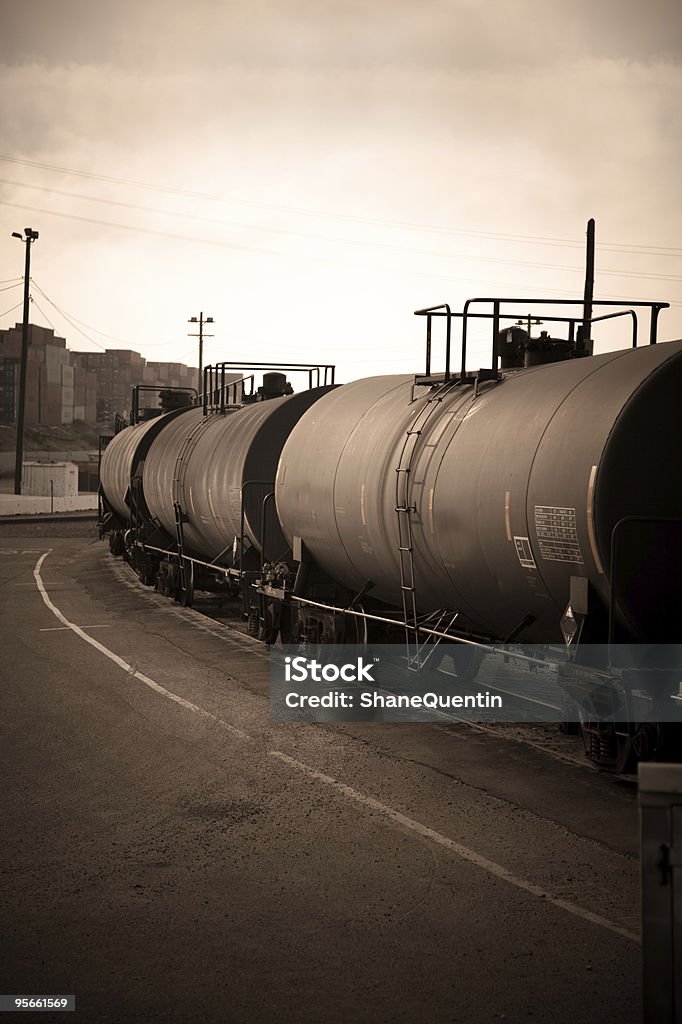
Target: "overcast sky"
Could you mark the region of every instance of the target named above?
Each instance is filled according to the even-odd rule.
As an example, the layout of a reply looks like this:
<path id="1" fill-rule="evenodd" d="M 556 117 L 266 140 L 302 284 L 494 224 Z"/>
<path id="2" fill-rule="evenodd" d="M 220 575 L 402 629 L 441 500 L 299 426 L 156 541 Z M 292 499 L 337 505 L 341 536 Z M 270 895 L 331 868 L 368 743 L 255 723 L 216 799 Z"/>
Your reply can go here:
<path id="1" fill-rule="evenodd" d="M 336 362 L 341 379 L 422 368 L 423 328 L 412 310 L 445 301 L 458 308 L 470 295 L 581 296 L 586 220 L 597 219 L 596 298 L 661 299 L 675 303 L 660 319 L 663 338 L 682 337 L 682 218 L 680 214 L 682 5 L 676 0 L 498 0 L 382 0 L 374 3 L 289 0 L 94 3 L 90 0 L 0 0 L 1 217 L 0 328 L 20 318 L 22 247 L 10 233 L 29 225 L 41 233 L 32 251 L 32 321 L 53 325 L 73 349 L 135 348 L 149 358 L 197 362 L 187 320 L 201 311 L 216 318 L 205 358 Z M 481 339 L 471 361 L 485 366 L 488 347 Z M 603 342 L 628 344 L 624 327 Z"/>

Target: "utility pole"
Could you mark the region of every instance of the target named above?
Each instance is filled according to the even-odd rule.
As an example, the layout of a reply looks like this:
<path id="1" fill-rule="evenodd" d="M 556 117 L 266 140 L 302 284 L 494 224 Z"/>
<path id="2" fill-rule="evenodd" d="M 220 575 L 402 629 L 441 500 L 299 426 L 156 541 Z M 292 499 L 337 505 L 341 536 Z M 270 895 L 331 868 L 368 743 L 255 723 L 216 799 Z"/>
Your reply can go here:
<path id="1" fill-rule="evenodd" d="M 203 382 L 202 378 L 203 370 L 203 338 L 213 337 L 213 335 L 205 334 L 203 329 L 205 324 L 214 323 L 213 317 L 208 316 L 205 319 L 202 311 L 197 319 L 196 315 L 189 319 L 188 323 L 199 323 L 199 333 L 189 333 L 188 336 L 199 338 L 199 351 L 198 355 L 199 373 L 199 390 L 203 393 Z"/>
<path id="2" fill-rule="evenodd" d="M 29 299 L 30 263 L 30 252 L 31 244 L 39 238 L 39 233 L 28 227 L 24 229 L 25 238 L 18 232 L 13 232 L 12 236 L 21 240 L 26 245 L 25 259 L 23 314 L 19 391 L 16 425 L 16 453 L 14 491 L 15 495 L 22 495 L 23 448 L 28 352 Z"/>

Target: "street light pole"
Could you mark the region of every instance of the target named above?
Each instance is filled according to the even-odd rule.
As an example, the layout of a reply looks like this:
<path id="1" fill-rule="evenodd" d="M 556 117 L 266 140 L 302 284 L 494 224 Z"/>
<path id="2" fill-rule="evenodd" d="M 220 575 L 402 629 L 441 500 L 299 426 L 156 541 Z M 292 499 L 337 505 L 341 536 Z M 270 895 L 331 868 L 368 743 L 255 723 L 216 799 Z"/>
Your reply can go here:
<path id="1" fill-rule="evenodd" d="M 198 318 L 194 316 L 189 319 L 188 323 L 199 323 L 199 330 L 198 334 L 189 332 L 188 337 L 199 337 L 199 352 L 198 356 L 199 368 L 199 391 L 203 390 L 202 376 L 203 368 L 203 341 L 204 337 L 213 337 L 213 335 L 205 334 L 203 330 L 205 324 L 214 323 L 213 317 L 208 317 L 204 318 L 203 312 L 201 312 Z"/>
<path id="2" fill-rule="evenodd" d="M 39 238 L 39 233 L 30 228 L 24 228 L 25 238 L 19 232 L 13 232 L 12 236 L 20 239 L 26 245 L 25 260 L 23 310 L 22 337 L 20 369 L 19 390 L 16 424 L 16 451 L 14 489 L 15 495 L 21 495 L 22 491 L 23 450 L 28 348 L 29 304 L 30 254 L 31 244 Z"/>

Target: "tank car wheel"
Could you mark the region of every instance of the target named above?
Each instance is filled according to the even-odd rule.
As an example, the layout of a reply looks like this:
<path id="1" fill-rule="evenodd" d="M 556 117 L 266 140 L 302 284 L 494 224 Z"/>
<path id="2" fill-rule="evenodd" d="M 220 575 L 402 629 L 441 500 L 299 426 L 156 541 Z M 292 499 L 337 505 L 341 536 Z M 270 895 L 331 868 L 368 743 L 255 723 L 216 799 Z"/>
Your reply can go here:
<path id="1" fill-rule="evenodd" d="M 194 599 L 194 563 L 185 558 L 184 569 L 184 587 L 179 589 L 177 599 L 183 607 L 192 607 Z"/>
<path id="2" fill-rule="evenodd" d="M 251 604 L 248 611 L 247 628 L 247 634 L 254 638 L 258 636 L 260 618 L 259 609 L 256 604 Z"/>
<path id="3" fill-rule="evenodd" d="M 258 638 L 268 646 L 276 641 L 279 631 L 279 607 L 269 602 L 265 608 L 263 618 L 259 625 Z"/>
<path id="4" fill-rule="evenodd" d="M 171 584 L 170 567 L 168 563 L 166 563 L 161 565 L 157 578 L 157 591 L 163 596 L 169 597 L 171 594 Z"/>
<path id="5" fill-rule="evenodd" d="M 353 617 L 352 631 L 349 629 L 349 638 L 354 635 L 355 639 L 355 645 L 357 654 L 361 654 L 366 651 L 368 643 L 368 629 L 367 620 L 359 617 Z M 362 613 L 366 609 L 361 605 L 357 605 L 356 610 Z"/>
<path id="6" fill-rule="evenodd" d="M 484 659 L 484 652 L 478 648 L 467 644 L 456 644 L 449 651 L 457 679 L 461 682 L 469 682 L 475 679 L 479 671 Z"/>
<path id="7" fill-rule="evenodd" d="M 562 720 L 559 724 L 559 732 L 565 735 L 579 735 L 581 730 L 580 719 L 580 709 L 576 703 L 569 699 L 563 699 L 561 708 Z"/>
<path id="8" fill-rule="evenodd" d="M 119 557 L 123 554 L 124 548 L 124 544 L 122 536 L 120 532 L 116 531 L 110 535 L 109 542 L 110 551 L 114 556 Z"/>
<path id="9" fill-rule="evenodd" d="M 148 559 L 145 559 L 142 565 L 141 572 L 141 580 L 144 585 L 152 587 L 156 585 L 157 575 L 152 562 Z"/>
<path id="10" fill-rule="evenodd" d="M 662 739 L 662 731 L 660 723 L 641 723 L 638 727 L 632 739 L 632 746 L 634 755 L 638 761 L 645 761 L 652 760 L 660 748 Z"/>
<path id="11" fill-rule="evenodd" d="M 169 588 L 168 595 L 174 602 L 178 603 L 180 599 L 180 593 L 181 593 L 179 568 L 177 564 L 173 563 L 170 567 L 169 578 Z"/>

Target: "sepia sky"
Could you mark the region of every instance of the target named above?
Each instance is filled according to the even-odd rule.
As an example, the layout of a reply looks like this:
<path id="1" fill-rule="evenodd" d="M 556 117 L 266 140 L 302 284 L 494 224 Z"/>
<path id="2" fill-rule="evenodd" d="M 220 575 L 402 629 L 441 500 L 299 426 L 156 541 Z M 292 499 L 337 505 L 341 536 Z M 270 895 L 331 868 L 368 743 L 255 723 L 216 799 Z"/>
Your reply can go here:
<path id="1" fill-rule="evenodd" d="M 425 332 L 412 310 L 446 301 L 456 308 L 473 295 L 582 296 L 586 220 L 597 219 L 596 298 L 667 300 L 674 304 L 660 316 L 662 338 L 682 337 L 682 223 L 679 182 L 682 163 L 682 8 L 677 0 L 503 0 L 377 0 L 372 4 L 351 0 L 120 1 L 106 5 L 86 0 L 0 0 L 0 314 L 0 328 L 19 320 L 24 249 L 10 234 L 29 225 L 41 233 L 32 250 L 32 321 L 54 326 L 73 349 L 135 348 L 150 359 L 197 362 L 187 320 L 201 311 L 216 318 L 204 359 L 336 362 L 341 381 L 373 373 L 420 370 Z M 487 365 L 489 346 L 481 324 L 473 329 L 472 365 Z M 629 344 L 625 320 L 601 335 L 604 345 Z"/>

